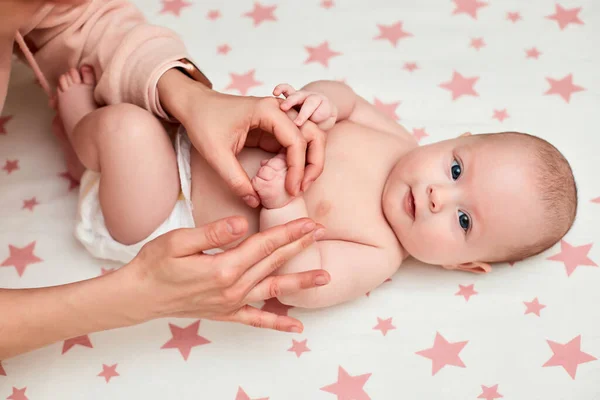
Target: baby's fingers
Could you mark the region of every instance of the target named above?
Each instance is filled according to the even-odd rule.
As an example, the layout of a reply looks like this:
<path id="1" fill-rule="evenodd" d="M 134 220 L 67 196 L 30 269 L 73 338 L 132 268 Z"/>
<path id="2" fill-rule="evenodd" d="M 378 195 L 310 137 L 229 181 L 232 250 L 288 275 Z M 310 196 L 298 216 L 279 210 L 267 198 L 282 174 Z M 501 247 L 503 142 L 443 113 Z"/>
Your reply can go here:
<path id="1" fill-rule="evenodd" d="M 286 100 L 281 103 L 280 107 L 283 111 L 287 111 L 294 107 L 294 106 L 302 104 L 305 100 L 312 93 L 302 91 L 298 91 L 289 96 Z"/>
<path id="2" fill-rule="evenodd" d="M 298 126 L 303 125 L 313 114 L 318 108 L 324 100 L 319 96 L 309 96 L 304 102 L 300 111 L 297 117 L 295 118 L 294 123 Z"/>
<path id="3" fill-rule="evenodd" d="M 274 96 L 278 96 L 282 94 L 283 93 L 286 98 L 296 92 L 294 88 L 291 85 L 287 84 L 279 84 L 274 88 L 273 93 Z"/>

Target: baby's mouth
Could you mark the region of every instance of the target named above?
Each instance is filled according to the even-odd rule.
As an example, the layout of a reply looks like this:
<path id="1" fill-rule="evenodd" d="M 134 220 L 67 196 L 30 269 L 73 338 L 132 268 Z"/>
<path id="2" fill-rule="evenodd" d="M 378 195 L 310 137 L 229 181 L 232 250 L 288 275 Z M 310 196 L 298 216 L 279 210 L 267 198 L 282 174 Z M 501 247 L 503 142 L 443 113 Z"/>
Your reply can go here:
<path id="1" fill-rule="evenodd" d="M 406 196 L 404 204 L 405 208 L 405 210 L 410 217 L 414 220 L 415 218 L 416 212 L 414 198 L 412 191 L 412 190 L 409 186 L 409 189 Z"/>

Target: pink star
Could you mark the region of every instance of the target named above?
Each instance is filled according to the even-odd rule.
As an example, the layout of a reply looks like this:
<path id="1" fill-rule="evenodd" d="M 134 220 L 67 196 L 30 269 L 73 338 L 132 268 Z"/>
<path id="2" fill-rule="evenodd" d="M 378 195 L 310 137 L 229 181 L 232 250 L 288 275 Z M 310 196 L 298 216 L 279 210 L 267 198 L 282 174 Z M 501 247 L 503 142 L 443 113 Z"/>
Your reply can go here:
<path id="1" fill-rule="evenodd" d="M 4 135 L 7 134 L 6 128 L 5 126 L 13 117 L 14 116 L 9 116 L 1 117 L 0 115 L 0 135 Z"/>
<path id="2" fill-rule="evenodd" d="M 334 2 L 331 0 L 324 0 L 321 2 L 321 6 L 326 9 L 329 9 L 333 7 L 334 6 Z"/>
<path id="3" fill-rule="evenodd" d="M 546 340 L 554 354 L 542 367 L 558 366 L 562 366 L 571 377 L 575 380 L 575 377 L 578 365 L 596 360 L 596 358 L 580 350 L 581 344 L 581 336 L 579 335 L 564 345 L 548 340 Z"/>
<path id="4" fill-rule="evenodd" d="M 25 387 L 21 389 L 18 389 L 14 387 L 12 388 L 13 392 L 11 396 L 7 397 L 7 400 L 27 400 L 29 399 L 25 396 L 25 392 L 27 388 Z"/>
<path id="5" fill-rule="evenodd" d="M 252 400 L 245 392 L 240 386 L 238 389 L 238 392 L 235 399 L 236 400 Z M 269 400 L 268 396 L 267 398 L 254 399 L 257 400 Z"/>
<path id="6" fill-rule="evenodd" d="M 287 316 L 290 309 L 295 307 L 287 305 L 281 303 L 277 298 L 272 298 L 265 301 L 261 309 L 261 310 L 281 316 Z"/>
<path id="7" fill-rule="evenodd" d="M 2 168 L 9 174 L 10 174 L 14 171 L 19 169 L 19 161 L 17 160 L 7 160 L 4 167 Z"/>
<path id="8" fill-rule="evenodd" d="M 412 72 L 415 70 L 419 68 L 415 62 L 407 62 L 406 64 L 405 62 L 403 69 L 410 71 L 408 72 Z"/>
<path id="9" fill-rule="evenodd" d="M 241 75 L 230 73 L 230 75 L 232 80 L 228 87 L 224 90 L 232 90 L 230 89 L 238 90 L 242 95 L 246 95 L 249 89 L 253 87 L 262 85 L 262 82 L 257 81 L 254 76 L 256 70 L 251 70 L 246 73 Z"/>
<path id="10" fill-rule="evenodd" d="M 473 38 L 470 43 L 470 47 L 472 47 L 478 50 L 486 45 L 483 39 L 484 38 Z"/>
<path id="11" fill-rule="evenodd" d="M 573 93 L 585 90 L 585 88 L 578 86 L 573 84 L 572 79 L 573 79 L 572 74 L 570 74 L 559 80 L 556 80 L 548 77 L 545 79 L 550 83 L 551 87 L 548 91 L 544 93 L 545 95 L 552 94 L 558 94 L 568 103 L 570 102 L 570 98 Z"/>
<path id="12" fill-rule="evenodd" d="M 428 358 L 432 360 L 432 376 L 445 366 L 450 365 L 456 366 L 464 368 L 466 367 L 460 358 L 459 354 L 469 341 L 450 343 L 440 334 L 436 333 L 433 347 L 428 349 L 417 352 L 416 354 Z"/>
<path id="13" fill-rule="evenodd" d="M 177 348 L 185 360 L 187 361 L 192 348 L 198 346 L 210 343 L 210 341 L 203 337 L 197 334 L 200 323 L 200 319 L 185 328 L 181 328 L 175 325 L 168 323 L 173 337 L 160 348 L 164 349 Z"/>
<path id="14" fill-rule="evenodd" d="M 382 332 L 383 336 L 386 336 L 388 331 L 396 329 L 396 327 L 392 325 L 392 318 L 389 318 L 384 320 L 378 317 L 377 316 L 378 323 L 374 328 L 373 326 L 373 330 L 379 330 Z"/>
<path id="15" fill-rule="evenodd" d="M 73 178 L 69 173 L 70 172 L 64 172 L 60 174 L 59 175 L 59 176 L 69 181 L 69 191 L 70 191 L 79 187 L 79 181 Z"/>
<path id="16" fill-rule="evenodd" d="M 538 59 L 538 58 L 541 53 L 537 50 L 538 49 L 534 47 L 530 49 L 527 49 L 526 52 L 526 58 L 533 58 Z"/>
<path id="17" fill-rule="evenodd" d="M 509 117 L 509 116 L 506 109 L 501 109 L 503 110 L 494 110 L 494 114 L 492 118 L 495 119 L 496 119 L 501 122 L 503 122 L 503 120 Z"/>
<path id="18" fill-rule="evenodd" d="M 104 267 L 101 267 L 101 273 L 100 275 L 102 276 L 115 271 L 117 269 L 115 268 L 109 268 L 105 269 Z"/>
<path id="19" fill-rule="evenodd" d="M 449 82 L 443 83 L 438 86 L 452 92 L 452 100 L 455 100 L 464 95 L 479 96 L 473 87 L 479 78 L 480 77 L 475 77 L 465 78 L 459 73 L 454 70 L 452 80 Z"/>
<path id="20" fill-rule="evenodd" d="M 387 115 L 391 118 L 395 120 L 399 120 L 400 118 L 396 113 L 396 109 L 400 103 L 401 102 L 384 103 L 379 100 L 380 99 L 375 98 L 374 101 L 374 106 L 382 112 Z"/>
<path id="21" fill-rule="evenodd" d="M 88 335 L 83 335 L 77 337 L 65 340 L 63 344 L 62 354 L 64 354 L 76 345 L 85 346 L 83 347 L 93 348 L 93 346 Z"/>
<path id="22" fill-rule="evenodd" d="M 231 52 L 231 49 L 229 45 L 227 44 L 222 44 L 224 45 L 220 45 L 217 49 L 217 54 L 220 54 L 227 55 L 230 50 Z"/>
<path id="23" fill-rule="evenodd" d="M 117 364 L 110 366 L 103 364 L 103 371 L 96 376 L 104 377 L 107 383 L 109 383 L 110 379 L 117 376 L 121 376 L 116 372 Z"/>
<path id="24" fill-rule="evenodd" d="M 556 8 L 555 14 L 547 16 L 545 17 L 548 19 L 557 21 L 561 30 L 562 30 L 570 24 L 576 24 L 583 25 L 584 23 L 579 19 L 578 14 L 581 10 L 581 7 L 569 9 L 566 9 L 556 3 L 555 9 Z"/>
<path id="25" fill-rule="evenodd" d="M 255 2 L 253 10 L 248 12 L 242 15 L 252 18 L 254 21 L 254 26 L 259 26 L 263 22 L 268 20 L 273 21 L 277 20 L 273 13 L 277 7 L 276 5 L 270 6 L 263 6 L 259 3 Z"/>
<path id="26" fill-rule="evenodd" d="M 323 43 L 316 47 L 305 46 L 305 48 L 309 53 L 309 58 L 303 63 L 307 64 L 313 62 L 320 62 L 323 66 L 328 67 L 328 63 L 330 58 L 337 56 L 342 55 L 342 53 L 331 50 L 327 41 L 323 42 Z"/>
<path id="27" fill-rule="evenodd" d="M 453 0 L 456 5 L 456 9 L 453 11 L 453 15 L 464 13 L 470 15 L 473 19 L 477 19 L 477 13 L 479 8 L 489 5 L 487 3 L 476 0 Z"/>
<path id="28" fill-rule="evenodd" d="M 507 15 L 507 19 L 515 23 L 520 20 L 522 19 L 522 18 L 519 12 L 508 12 Z"/>
<path id="29" fill-rule="evenodd" d="M 335 383 L 321 388 L 322 391 L 328 392 L 336 395 L 338 399 L 336 400 L 370 400 L 370 398 L 363 388 L 367 381 L 370 377 L 372 373 L 365 374 L 358 376 L 351 376 L 339 365 L 338 374 L 338 381 Z"/>
<path id="30" fill-rule="evenodd" d="M 469 300 L 471 296 L 479 294 L 478 293 L 478 292 L 474 290 L 474 284 L 468 285 L 467 286 L 459 284 L 459 291 L 454 295 L 459 296 L 464 296 L 465 300 L 467 301 Z"/>
<path id="31" fill-rule="evenodd" d="M 600 203 L 600 197 L 597 198 L 590 200 L 595 203 Z"/>
<path id="32" fill-rule="evenodd" d="M 42 262 L 43 260 L 34 255 L 34 250 L 36 242 L 35 241 L 28 244 L 25 248 L 20 248 L 10 245 L 9 246 L 9 250 L 10 256 L 6 259 L 0 265 L 0 267 L 4 267 L 13 266 L 15 267 L 19 276 L 22 276 L 27 266 L 31 264 Z"/>
<path id="33" fill-rule="evenodd" d="M 211 10 L 207 13 L 206 18 L 212 21 L 219 19 L 221 16 L 221 14 L 219 10 Z"/>
<path id="34" fill-rule="evenodd" d="M 37 201 L 36 197 L 33 197 L 32 199 L 26 200 L 23 201 L 23 205 L 22 209 L 28 209 L 32 211 L 33 211 L 34 207 L 40 204 Z"/>
<path id="35" fill-rule="evenodd" d="M 593 244 L 591 243 L 576 247 L 571 245 L 564 240 L 561 240 L 561 252 L 553 256 L 547 258 L 548 260 L 561 261 L 563 262 L 566 268 L 567 275 L 570 276 L 579 265 L 597 267 L 596 263 L 587 257 L 588 254 Z"/>
<path id="36" fill-rule="evenodd" d="M 179 18 L 181 11 L 183 8 L 191 6 L 193 4 L 187 2 L 183 0 L 162 0 L 163 8 L 160 12 L 162 14 L 171 13 Z"/>
<path id="37" fill-rule="evenodd" d="M 477 398 L 488 400 L 492 400 L 503 397 L 502 395 L 498 393 L 497 388 L 498 390 L 498 384 L 489 387 L 482 385 L 481 384 L 482 392 Z"/>
<path id="38" fill-rule="evenodd" d="M 307 339 L 304 340 L 300 342 L 293 339 L 292 340 L 293 344 L 291 348 L 287 351 L 292 351 L 296 353 L 297 357 L 299 358 L 302 353 L 310 351 L 310 350 L 307 346 Z"/>
<path id="39" fill-rule="evenodd" d="M 418 128 L 420 129 L 414 128 L 413 130 L 413 134 L 418 144 L 424 138 L 429 136 L 430 135 L 426 133 L 425 128 Z"/>
<path id="40" fill-rule="evenodd" d="M 0 376 L 7 376 L 6 372 L 3 367 L 2 365 L 2 361 L 0 359 Z"/>
<path id="41" fill-rule="evenodd" d="M 530 302 L 524 302 L 527 308 L 525 312 L 525 315 L 531 313 L 535 314 L 539 317 L 540 316 L 540 312 L 544 307 L 545 309 L 546 305 L 540 304 L 538 298 L 536 297 Z"/>
<path id="42" fill-rule="evenodd" d="M 385 39 L 389 40 L 392 45 L 396 47 L 398 41 L 404 38 L 408 37 L 413 36 L 412 34 L 407 32 L 403 31 L 402 24 L 403 24 L 400 20 L 394 24 L 389 26 L 383 25 L 377 25 L 380 31 L 380 35 L 374 38 L 376 40 L 381 39 Z"/>

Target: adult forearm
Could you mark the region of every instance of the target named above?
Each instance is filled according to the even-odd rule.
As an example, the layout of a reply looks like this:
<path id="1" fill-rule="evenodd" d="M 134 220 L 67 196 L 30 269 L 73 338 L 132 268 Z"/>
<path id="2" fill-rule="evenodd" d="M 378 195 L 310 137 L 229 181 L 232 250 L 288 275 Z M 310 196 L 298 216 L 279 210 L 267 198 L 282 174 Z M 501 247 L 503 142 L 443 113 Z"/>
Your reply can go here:
<path id="1" fill-rule="evenodd" d="M 117 271 L 101 277 L 65 285 L 51 287 L 30 289 L 0 289 L 0 359 L 4 359 L 63 340 L 94 332 L 133 325 L 142 322 L 147 318 L 139 312 L 144 308 L 139 306 L 141 299 L 135 287 L 135 282 L 124 269 Z"/>
<path id="2" fill-rule="evenodd" d="M 168 114 L 183 123 L 187 115 L 186 112 L 190 101 L 196 103 L 201 102 L 210 95 L 213 91 L 203 84 L 192 79 L 177 69 L 173 68 L 164 73 L 160 78 L 157 85 L 158 93 L 161 105 Z"/>

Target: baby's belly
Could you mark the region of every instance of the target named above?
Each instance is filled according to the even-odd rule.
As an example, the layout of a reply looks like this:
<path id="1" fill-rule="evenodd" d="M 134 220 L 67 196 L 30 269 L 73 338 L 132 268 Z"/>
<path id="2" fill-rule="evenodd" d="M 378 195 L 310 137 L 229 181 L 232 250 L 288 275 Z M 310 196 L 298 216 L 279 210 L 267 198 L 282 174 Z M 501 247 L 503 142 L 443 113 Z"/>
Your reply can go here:
<path id="1" fill-rule="evenodd" d="M 191 154 L 191 171 L 192 175 L 191 198 L 194 207 L 193 214 L 195 225 L 199 227 L 216 220 L 232 216 L 242 216 L 247 219 L 249 227 L 247 235 L 235 242 L 222 248 L 226 249 L 234 246 L 247 237 L 259 231 L 259 216 L 260 208 L 253 209 L 249 207 L 240 199 L 228 189 L 224 181 L 193 148 Z M 250 178 L 254 177 L 260 166 L 260 161 L 274 155 L 258 149 L 245 149 L 238 155 L 238 159 Z"/>

